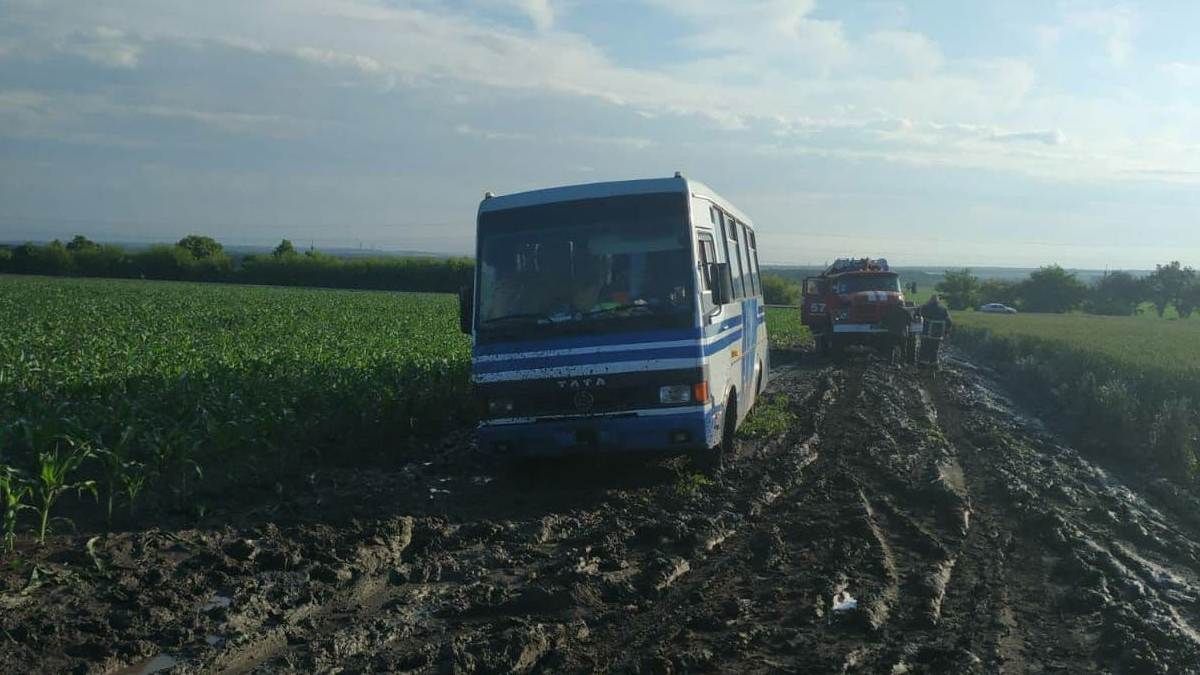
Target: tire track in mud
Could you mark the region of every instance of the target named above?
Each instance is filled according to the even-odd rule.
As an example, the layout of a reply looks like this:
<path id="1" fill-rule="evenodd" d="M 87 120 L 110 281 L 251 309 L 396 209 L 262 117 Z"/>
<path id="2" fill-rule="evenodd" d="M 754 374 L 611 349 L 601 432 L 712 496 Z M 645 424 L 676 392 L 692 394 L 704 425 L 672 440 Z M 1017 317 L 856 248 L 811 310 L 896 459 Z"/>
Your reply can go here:
<path id="1" fill-rule="evenodd" d="M 1024 417 L 983 371 L 959 362 L 936 387 L 939 408 L 952 422 L 946 425 L 964 448 L 969 471 L 989 494 L 995 517 L 1010 534 L 1008 554 L 1018 572 L 1010 576 L 1009 595 L 1016 598 L 1009 619 L 1026 625 L 1025 664 L 1032 668 L 1107 669 L 1122 672 L 1200 672 L 1200 639 L 1195 630 L 1199 606 L 1197 591 L 1197 529 L 1183 517 L 1170 522 L 1148 498 L 1154 491 L 1136 491 L 1137 477 L 1129 484 L 1062 444 L 1034 420 Z M 1057 643 L 1047 642 L 1043 636 L 1057 636 Z"/>

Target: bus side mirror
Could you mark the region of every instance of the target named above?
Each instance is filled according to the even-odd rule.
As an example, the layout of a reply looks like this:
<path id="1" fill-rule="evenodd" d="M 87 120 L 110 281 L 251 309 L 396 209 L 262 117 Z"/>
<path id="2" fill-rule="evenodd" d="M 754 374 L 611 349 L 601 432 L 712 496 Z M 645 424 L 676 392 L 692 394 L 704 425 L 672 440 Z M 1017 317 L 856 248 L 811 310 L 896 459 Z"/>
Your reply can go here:
<path id="1" fill-rule="evenodd" d="M 714 305 L 720 306 L 728 303 L 733 300 L 733 286 L 731 270 L 729 263 L 711 263 L 711 271 L 710 275 L 713 281 L 713 288 L 712 292 Z"/>
<path id="2" fill-rule="evenodd" d="M 474 295 L 472 287 L 463 287 L 458 290 L 460 331 L 469 335 L 472 331 L 473 305 Z"/>

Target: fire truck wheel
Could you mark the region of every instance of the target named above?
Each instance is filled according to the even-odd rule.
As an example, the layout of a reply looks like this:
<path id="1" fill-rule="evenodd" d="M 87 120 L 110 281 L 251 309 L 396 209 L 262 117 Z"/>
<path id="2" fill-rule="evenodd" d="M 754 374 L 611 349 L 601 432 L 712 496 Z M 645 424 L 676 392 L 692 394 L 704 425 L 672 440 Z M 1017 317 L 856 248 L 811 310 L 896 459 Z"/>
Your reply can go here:
<path id="1" fill-rule="evenodd" d="M 840 363 L 844 361 L 846 356 L 846 343 L 844 339 L 840 338 L 836 335 L 830 336 L 830 356 L 835 363 Z"/>

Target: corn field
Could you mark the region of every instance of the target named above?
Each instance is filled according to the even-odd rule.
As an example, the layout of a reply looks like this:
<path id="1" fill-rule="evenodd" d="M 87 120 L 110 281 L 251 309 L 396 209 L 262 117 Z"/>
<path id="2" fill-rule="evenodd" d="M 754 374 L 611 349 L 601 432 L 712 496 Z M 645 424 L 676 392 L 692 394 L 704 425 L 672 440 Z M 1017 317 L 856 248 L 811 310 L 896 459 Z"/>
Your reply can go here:
<path id="1" fill-rule="evenodd" d="M 136 510 L 145 501 L 183 507 L 198 488 L 220 489 L 323 461 L 387 458 L 400 453 L 412 438 L 436 433 L 469 420 L 469 341 L 458 333 L 454 296 L 133 281 L 0 277 L 0 495 L 3 499 L 6 542 L 11 546 L 13 530 L 26 522 L 39 539 L 60 525 L 53 512 L 63 495 L 98 503 L 108 518 Z"/>

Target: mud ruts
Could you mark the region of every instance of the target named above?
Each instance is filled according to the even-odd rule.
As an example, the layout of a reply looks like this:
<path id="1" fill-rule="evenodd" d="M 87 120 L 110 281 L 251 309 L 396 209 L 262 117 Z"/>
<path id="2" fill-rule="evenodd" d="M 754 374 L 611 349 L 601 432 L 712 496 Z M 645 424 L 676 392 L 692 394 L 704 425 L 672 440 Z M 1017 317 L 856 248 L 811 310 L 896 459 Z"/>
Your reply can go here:
<path id="1" fill-rule="evenodd" d="M 1167 485 L 1116 475 L 1080 457 L 1004 396 L 989 373 L 960 360 L 924 375 L 864 358 L 838 366 L 789 366 L 771 386 L 786 397 L 796 422 L 785 435 L 741 444 L 738 460 L 707 486 L 679 462 L 571 462 L 508 469 L 477 453 L 464 433 L 388 472 L 341 471 L 315 476 L 307 491 L 254 501 L 221 515 L 224 526 L 63 537 L 3 573 L 0 667 L 7 671 L 133 672 L 163 665 L 180 672 L 309 671 L 524 672 L 644 671 L 831 672 L 1200 672 L 1200 529 L 1193 496 Z"/>

